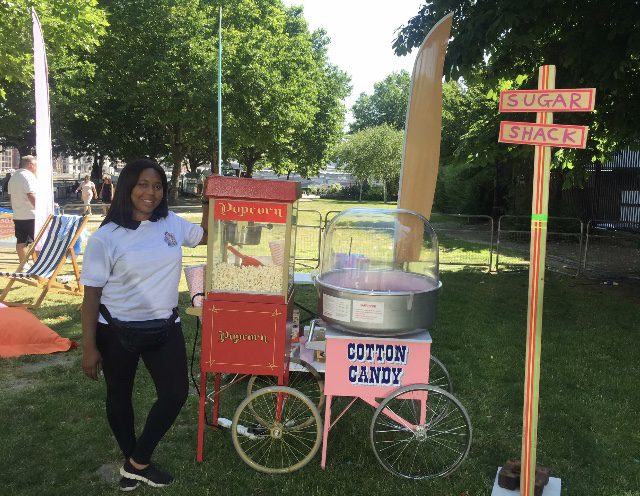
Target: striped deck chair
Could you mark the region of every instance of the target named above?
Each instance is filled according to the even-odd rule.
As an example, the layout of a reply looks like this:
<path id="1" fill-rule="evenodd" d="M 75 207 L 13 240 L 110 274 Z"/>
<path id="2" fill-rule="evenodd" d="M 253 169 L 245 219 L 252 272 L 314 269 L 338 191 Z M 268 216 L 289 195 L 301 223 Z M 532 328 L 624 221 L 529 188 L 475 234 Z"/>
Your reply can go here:
<path id="1" fill-rule="evenodd" d="M 0 296 L 0 300 L 11 307 L 11 303 L 4 301 L 15 281 L 37 287 L 42 287 L 42 291 L 34 304 L 28 306 L 38 308 L 49 291 L 77 295 L 83 295 L 83 288 L 80 282 L 80 274 L 75 253 L 73 248 L 90 216 L 60 215 L 50 215 L 34 241 L 30 246 L 24 261 L 20 262 L 15 272 L 0 271 L 0 277 L 8 277 L 9 281 Z M 71 260 L 75 277 L 75 284 L 63 284 L 55 279 L 69 256 Z M 45 240 L 41 250 L 33 265 L 24 270 L 25 262 L 31 259 L 35 249 L 41 239 L 46 236 Z"/>

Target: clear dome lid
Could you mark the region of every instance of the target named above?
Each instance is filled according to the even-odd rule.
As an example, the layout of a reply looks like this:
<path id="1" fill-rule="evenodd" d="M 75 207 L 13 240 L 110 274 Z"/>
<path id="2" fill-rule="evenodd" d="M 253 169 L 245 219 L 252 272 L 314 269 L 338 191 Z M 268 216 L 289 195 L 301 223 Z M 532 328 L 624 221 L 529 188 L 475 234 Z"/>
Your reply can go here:
<path id="1" fill-rule="evenodd" d="M 411 211 L 398 209 L 377 209 L 356 208 L 345 211 L 336 216 L 327 227 L 324 237 L 319 280 L 322 284 L 364 292 L 399 293 L 411 293 L 429 291 L 439 286 L 438 245 L 436 233 L 425 218 L 419 214 Z"/>

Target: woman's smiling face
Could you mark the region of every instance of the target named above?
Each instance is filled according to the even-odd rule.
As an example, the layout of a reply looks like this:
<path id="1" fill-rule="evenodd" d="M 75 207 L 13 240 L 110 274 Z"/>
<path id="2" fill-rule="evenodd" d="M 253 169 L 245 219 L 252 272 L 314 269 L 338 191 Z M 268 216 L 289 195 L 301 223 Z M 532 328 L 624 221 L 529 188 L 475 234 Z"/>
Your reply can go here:
<path id="1" fill-rule="evenodd" d="M 149 220 L 153 212 L 158 206 L 162 200 L 163 196 L 163 187 L 160 174 L 154 168 L 147 168 L 141 172 L 137 182 L 131 193 L 132 211 L 132 219 L 138 221 Z"/>

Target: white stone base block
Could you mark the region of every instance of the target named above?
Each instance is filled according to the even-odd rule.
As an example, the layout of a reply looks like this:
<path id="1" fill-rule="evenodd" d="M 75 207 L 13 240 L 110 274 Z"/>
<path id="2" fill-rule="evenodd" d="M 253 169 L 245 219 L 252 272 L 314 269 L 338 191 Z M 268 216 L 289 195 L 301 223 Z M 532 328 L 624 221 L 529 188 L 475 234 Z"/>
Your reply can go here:
<path id="1" fill-rule="evenodd" d="M 560 496 L 561 492 L 561 479 L 553 477 L 550 477 L 548 484 L 544 488 L 543 493 L 542 491 L 543 496 Z M 497 471 L 491 496 L 519 496 L 520 493 L 519 489 L 514 490 L 510 490 L 499 487 L 498 482 L 498 476 L 499 472 L 502 467 L 499 467 Z"/>

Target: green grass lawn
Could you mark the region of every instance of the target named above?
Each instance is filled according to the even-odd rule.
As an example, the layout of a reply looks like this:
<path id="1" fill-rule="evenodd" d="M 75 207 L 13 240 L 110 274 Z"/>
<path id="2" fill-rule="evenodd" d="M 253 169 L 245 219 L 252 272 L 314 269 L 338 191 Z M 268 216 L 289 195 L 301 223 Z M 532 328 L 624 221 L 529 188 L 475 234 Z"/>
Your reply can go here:
<path id="1" fill-rule="evenodd" d="M 298 472 L 284 476 L 263 476 L 243 464 L 235 452 L 229 431 L 206 432 L 204 464 L 195 462 L 198 397 L 194 389 L 177 421 L 158 448 L 155 459 L 175 474 L 177 481 L 167 489 L 137 488 L 136 494 L 198 495 L 345 494 L 388 494 L 466 496 L 490 494 L 496 470 L 507 458 L 520 456 L 528 277 L 526 273 L 489 274 L 479 270 L 442 271 L 443 287 L 436 326 L 432 331 L 434 354 L 443 361 L 452 376 L 455 393 L 469 413 L 473 427 L 473 441 L 469 456 L 458 471 L 445 479 L 419 482 L 405 481 L 389 474 L 378 465 L 368 440 L 372 409 L 361 403 L 330 431 L 327 470 L 320 470 L 320 455 Z M 538 463 L 551 468 L 552 474 L 561 478 L 564 496 L 640 496 L 640 431 L 637 426 L 640 410 L 640 334 L 640 289 L 623 285 L 610 287 L 548 273 L 544 298 Z M 0 461 L 0 495 L 90 495 L 116 494 L 114 471 L 121 459 L 109 430 L 104 413 L 104 383 L 87 380 L 80 369 L 81 350 L 61 354 L 0 360 Z M 51 294 L 36 315 L 61 335 L 79 341 L 80 327 L 77 298 Z M 134 396 L 139 425 L 154 398 L 153 384 L 141 365 Z M 247 387 L 243 383 L 222 394 L 221 414 L 229 419 Z M 195 337 L 195 318 L 183 314 L 183 327 L 190 356 Z M 307 286 L 297 290 L 296 300 L 308 307 L 315 307 L 315 290 Z M 202 260 L 203 248 L 185 251 L 185 265 Z M 180 300 L 182 310 L 190 303 L 186 285 L 182 280 Z M 317 209 L 333 210 L 346 202 L 321 202 Z M 28 289 L 15 291 L 14 300 L 32 294 Z"/>

